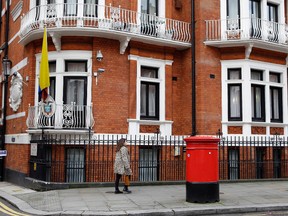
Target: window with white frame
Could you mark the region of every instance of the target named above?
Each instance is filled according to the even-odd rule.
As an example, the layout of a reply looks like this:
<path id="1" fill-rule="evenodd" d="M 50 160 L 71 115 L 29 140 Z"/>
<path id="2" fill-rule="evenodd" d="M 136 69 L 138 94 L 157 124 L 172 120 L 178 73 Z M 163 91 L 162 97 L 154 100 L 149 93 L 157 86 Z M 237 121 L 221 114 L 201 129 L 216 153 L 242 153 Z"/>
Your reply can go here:
<path id="1" fill-rule="evenodd" d="M 160 125 L 160 130 L 162 135 L 171 135 L 172 131 L 172 127 L 173 121 L 169 120 L 166 120 L 166 99 L 171 100 L 166 98 L 165 79 L 166 81 L 166 67 L 172 65 L 173 61 L 169 60 L 164 60 L 160 59 L 143 57 L 135 55 L 129 55 L 128 59 L 132 62 L 132 60 L 137 62 L 137 66 L 136 95 L 136 114 L 135 118 L 128 119 L 129 125 L 128 134 L 140 134 L 140 125 Z"/>
<path id="2" fill-rule="evenodd" d="M 152 15 L 156 15 L 157 17 L 158 13 L 158 0 L 141 0 L 141 13 L 149 14 Z"/>
<path id="3" fill-rule="evenodd" d="M 221 66 L 224 66 L 223 72 L 227 79 L 223 77 L 222 81 L 226 82 L 226 87 L 223 88 L 222 96 L 225 97 L 223 105 L 227 107 L 224 111 L 223 115 L 225 115 L 224 120 L 233 121 L 257 122 L 276 123 L 282 123 L 287 121 L 286 114 L 287 104 L 283 103 L 283 98 L 287 98 L 287 91 L 283 91 L 287 88 L 287 84 L 282 81 L 287 79 L 286 69 L 284 65 L 280 65 L 265 63 L 266 64 L 256 61 L 223 61 Z M 236 68 L 232 67 L 236 65 L 240 65 Z"/>
<path id="4" fill-rule="evenodd" d="M 63 113 L 61 121 L 67 120 L 67 124 L 60 125 L 62 127 L 67 127 L 82 128 L 86 127 L 86 120 L 88 109 L 87 104 L 90 104 L 91 100 L 91 84 L 91 59 L 92 51 L 63 51 L 61 52 L 49 52 L 49 62 L 50 82 L 49 93 L 56 102 L 57 106 L 61 107 Z M 37 73 L 39 73 L 40 63 L 40 59 L 41 55 L 39 53 L 36 57 L 37 61 L 37 66 L 38 70 Z M 38 101 L 40 101 L 41 95 L 38 96 Z M 36 87 L 38 91 L 38 82 Z M 54 121 L 58 124 L 57 120 Z"/>
<path id="5" fill-rule="evenodd" d="M 162 17 L 163 18 L 165 18 L 166 4 L 166 0 L 137 0 L 138 8 L 138 12 L 144 14 L 145 14 Z"/>
<path id="6" fill-rule="evenodd" d="M 263 71 L 259 70 L 251 69 L 251 105 L 252 121 L 265 121 L 265 85 L 261 84 L 259 84 L 259 81 L 263 81 Z M 254 80 L 254 84 L 253 82 Z"/>
<path id="7" fill-rule="evenodd" d="M 236 81 L 241 79 L 241 69 L 239 68 L 234 68 L 232 69 L 228 69 L 228 80 L 230 80 L 233 82 L 229 84 L 228 85 L 228 117 L 229 121 L 241 121 L 242 119 L 242 84 L 240 83 L 236 83 L 238 82 Z"/>
<path id="8" fill-rule="evenodd" d="M 142 119 L 159 120 L 159 87 L 158 72 L 158 68 L 148 67 L 141 66 L 141 81 L 140 102 L 140 118 Z M 144 79 L 147 78 L 149 79 Z"/>
<path id="9" fill-rule="evenodd" d="M 281 83 L 280 75 L 279 73 L 271 72 L 269 74 L 269 79 L 271 83 L 270 86 L 270 110 L 271 122 L 283 122 L 282 99 L 282 87 L 274 86 L 273 87 L 273 83 Z"/>

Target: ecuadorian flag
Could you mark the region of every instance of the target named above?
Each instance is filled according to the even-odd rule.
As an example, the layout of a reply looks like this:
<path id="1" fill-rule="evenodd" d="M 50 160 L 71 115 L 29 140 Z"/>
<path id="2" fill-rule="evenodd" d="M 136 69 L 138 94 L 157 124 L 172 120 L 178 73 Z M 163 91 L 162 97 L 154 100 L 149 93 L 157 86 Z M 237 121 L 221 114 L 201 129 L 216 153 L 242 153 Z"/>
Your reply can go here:
<path id="1" fill-rule="evenodd" d="M 41 95 L 42 100 L 45 101 L 48 95 L 48 89 L 50 85 L 50 79 L 49 68 L 48 55 L 48 51 L 47 34 L 46 27 L 44 27 L 44 33 L 43 37 L 42 50 L 40 68 L 39 87 L 40 87 Z"/>

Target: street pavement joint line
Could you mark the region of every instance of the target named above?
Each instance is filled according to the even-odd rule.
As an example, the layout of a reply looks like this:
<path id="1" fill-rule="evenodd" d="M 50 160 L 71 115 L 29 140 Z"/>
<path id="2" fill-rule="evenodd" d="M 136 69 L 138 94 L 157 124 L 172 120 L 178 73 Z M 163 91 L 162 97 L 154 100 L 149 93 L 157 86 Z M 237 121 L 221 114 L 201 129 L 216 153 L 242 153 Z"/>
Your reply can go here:
<path id="1" fill-rule="evenodd" d="M 15 216 L 15 215 L 20 216 L 28 216 L 30 215 L 19 213 L 21 212 L 17 212 L 7 206 L 1 202 L 0 203 L 0 207 L 2 208 L 0 208 L 2 212 L 10 215 L 14 215 Z"/>

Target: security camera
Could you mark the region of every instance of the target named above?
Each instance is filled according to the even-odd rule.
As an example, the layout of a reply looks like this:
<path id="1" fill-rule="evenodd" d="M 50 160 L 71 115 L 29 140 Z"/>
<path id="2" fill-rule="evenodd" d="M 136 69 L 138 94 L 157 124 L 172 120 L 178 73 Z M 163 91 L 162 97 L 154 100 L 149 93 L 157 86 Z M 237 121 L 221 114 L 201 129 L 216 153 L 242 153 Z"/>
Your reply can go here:
<path id="1" fill-rule="evenodd" d="M 97 53 L 96 58 L 98 61 L 102 61 L 103 60 L 103 56 L 101 52 L 101 51 L 100 49 Z"/>
<path id="2" fill-rule="evenodd" d="M 101 68 L 99 68 L 97 72 L 100 73 L 106 72 L 105 71 L 105 69 Z"/>

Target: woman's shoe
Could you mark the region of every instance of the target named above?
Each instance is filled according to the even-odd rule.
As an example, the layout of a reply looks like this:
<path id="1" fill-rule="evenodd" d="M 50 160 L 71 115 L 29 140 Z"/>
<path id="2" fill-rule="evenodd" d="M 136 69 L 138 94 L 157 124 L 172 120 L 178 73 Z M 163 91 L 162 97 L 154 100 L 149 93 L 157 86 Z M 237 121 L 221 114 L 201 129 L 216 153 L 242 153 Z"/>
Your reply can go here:
<path id="1" fill-rule="evenodd" d="M 123 192 L 128 193 L 132 193 L 132 191 L 131 191 L 126 187 L 124 187 L 123 190 Z"/>
<path id="2" fill-rule="evenodd" d="M 123 194 L 123 192 L 119 190 L 115 190 L 115 192 L 113 193 L 118 194 Z"/>

